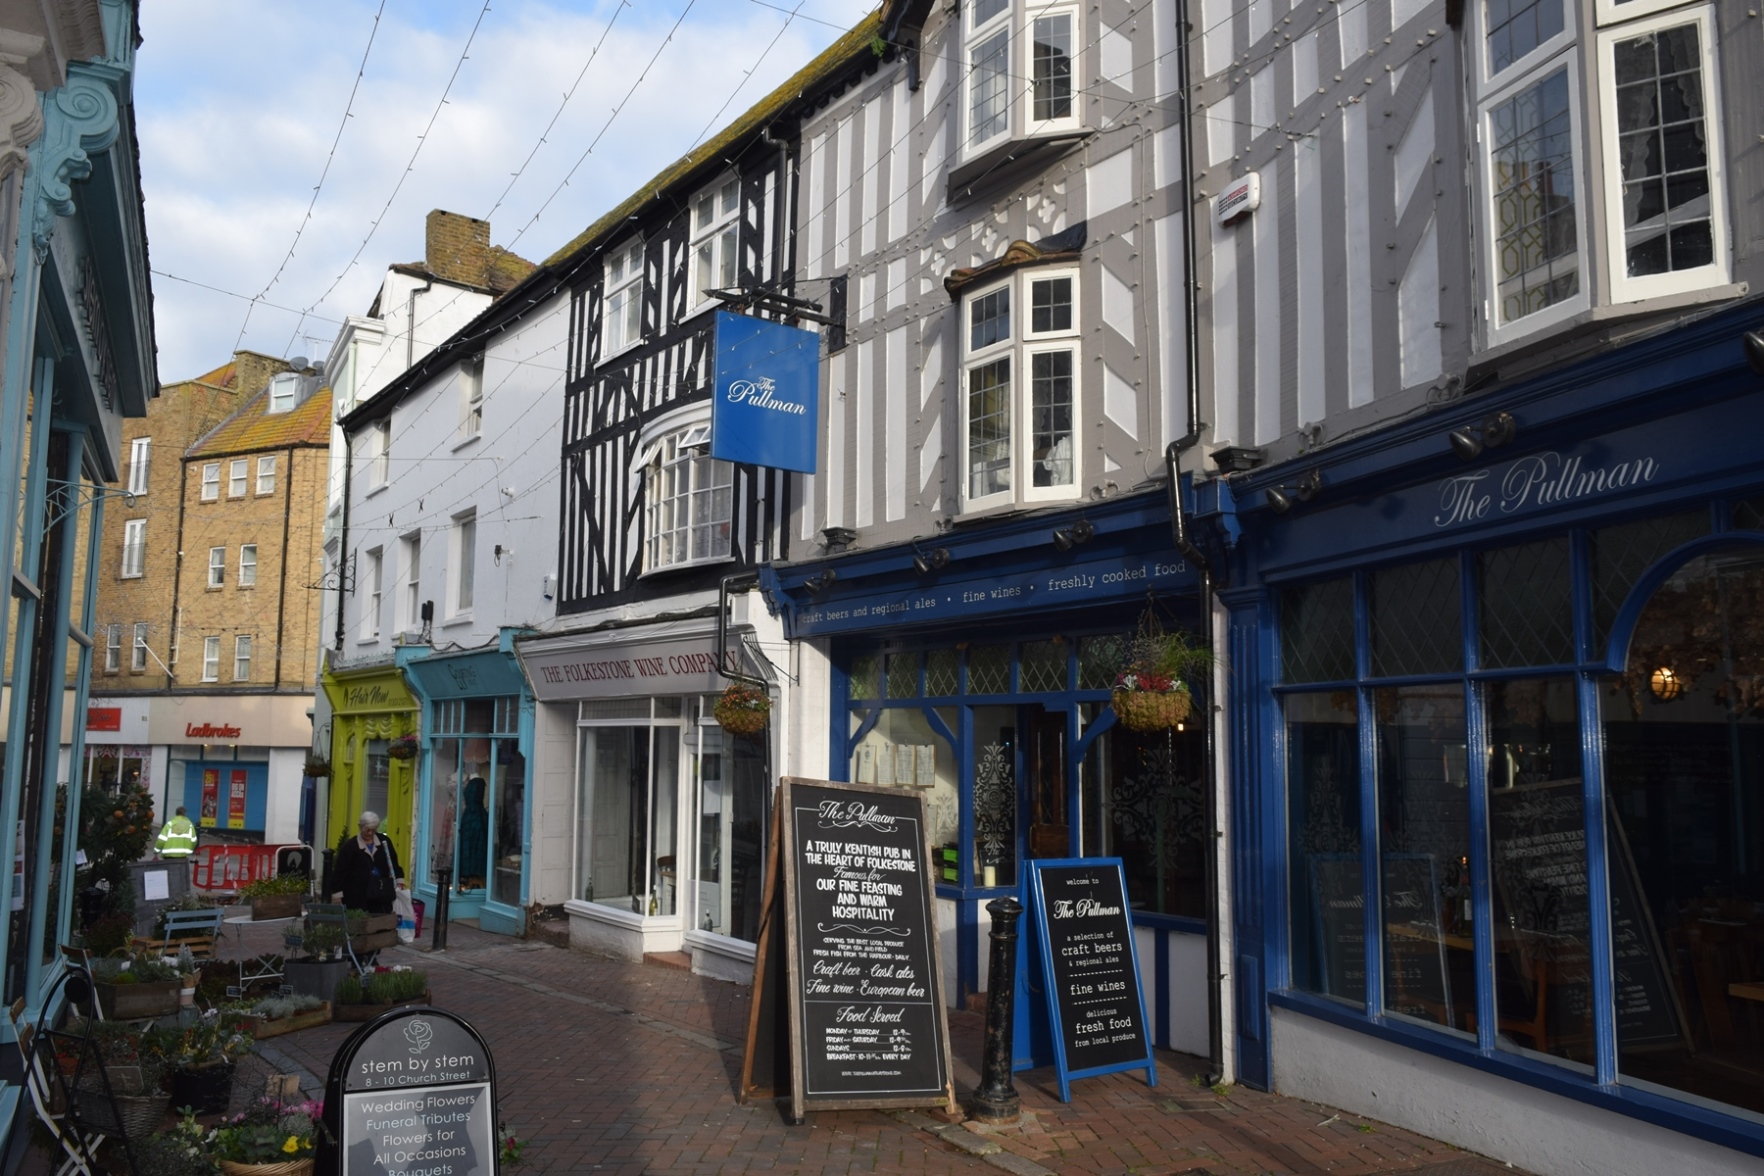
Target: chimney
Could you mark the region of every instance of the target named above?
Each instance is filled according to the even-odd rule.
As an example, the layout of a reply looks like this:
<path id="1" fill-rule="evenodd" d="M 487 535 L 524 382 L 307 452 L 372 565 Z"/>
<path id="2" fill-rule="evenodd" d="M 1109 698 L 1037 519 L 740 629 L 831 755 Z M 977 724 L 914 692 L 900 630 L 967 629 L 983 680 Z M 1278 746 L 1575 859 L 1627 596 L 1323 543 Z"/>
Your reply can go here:
<path id="1" fill-rule="evenodd" d="M 437 209 L 427 214 L 425 267 L 438 277 L 451 282 L 478 287 L 486 286 L 491 256 L 489 222 Z"/>

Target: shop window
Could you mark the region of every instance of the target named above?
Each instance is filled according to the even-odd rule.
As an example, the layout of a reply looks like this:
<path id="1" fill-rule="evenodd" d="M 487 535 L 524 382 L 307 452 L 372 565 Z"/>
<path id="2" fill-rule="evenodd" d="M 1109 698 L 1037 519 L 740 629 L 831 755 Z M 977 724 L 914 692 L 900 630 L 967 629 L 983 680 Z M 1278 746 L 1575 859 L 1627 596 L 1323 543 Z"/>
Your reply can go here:
<path id="1" fill-rule="evenodd" d="M 1168 730 L 1153 734 L 1136 733 L 1118 724 L 1094 738 L 1080 767 L 1083 845 L 1072 849 L 1085 855 L 1122 857 L 1133 911 L 1204 919 L 1207 914 L 1205 894 L 1205 845 L 1206 779 L 1203 738 L 1199 730 Z M 1086 729 L 1110 710 L 1107 702 L 1083 703 L 1082 715 Z"/>
<path id="2" fill-rule="evenodd" d="M 1735 504 L 1732 511 L 1732 524 L 1734 528 L 1745 530 L 1764 530 L 1764 496 L 1741 501 Z"/>
<path id="3" fill-rule="evenodd" d="M 1007 644 L 970 647 L 968 654 L 967 694 L 1003 694 L 1011 692 L 1011 647 Z"/>
<path id="4" fill-rule="evenodd" d="M 767 826 L 766 802 L 769 788 L 764 744 L 756 740 L 730 737 L 709 723 L 698 728 L 697 776 L 698 782 L 697 824 L 696 919 L 698 929 L 751 942 L 757 941 L 764 871 L 764 839 Z M 704 700 L 703 711 L 708 717 L 712 700 Z"/>
<path id="5" fill-rule="evenodd" d="M 1616 1013 L 1620 1073 L 1626 1078 L 1764 1113 L 1764 1044 L 1757 1021 L 1764 985 L 1764 808 L 1759 799 L 1764 773 L 1764 552 L 1755 546 L 1704 555 L 1685 564 L 1655 594 L 1638 618 L 1624 674 L 1609 681 L 1603 700 L 1607 807 L 1618 816 L 1607 846 L 1619 1003 Z M 1627 892 L 1636 893 L 1633 911 L 1622 905 Z"/>
<path id="6" fill-rule="evenodd" d="M 1079 690 L 1112 690 L 1126 660 L 1127 638 L 1119 633 L 1082 637 L 1079 642 Z"/>
<path id="7" fill-rule="evenodd" d="M 1061 640 L 1040 642 L 1027 642 L 1022 645 L 1020 653 L 1019 690 L 1026 693 L 1043 693 L 1062 692 L 1068 689 L 1067 675 L 1068 655 L 1066 644 Z"/>
<path id="8" fill-rule="evenodd" d="M 377 813 L 383 818 L 388 817 L 391 757 L 388 752 L 389 741 L 381 739 L 369 739 L 365 746 L 366 758 L 363 788 L 363 809 Z"/>
<path id="9" fill-rule="evenodd" d="M 709 426 L 701 424 L 662 436 L 644 465 L 646 534 L 645 539 L 645 570 L 651 571 L 731 559 L 734 466 L 730 462 L 708 456 Z"/>
<path id="10" fill-rule="evenodd" d="M 584 726 L 579 728 L 577 865 L 576 888 L 582 899 L 642 915 L 670 916 L 676 914 L 678 881 L 676 827 L 680 761 L 680 732 L 676 723 L 675 724 Z"/>
<path id="11" fill-rule="evenodd" d="M 974 747 L 974 778 L 973 797 L 975 840 L 973 859 L 977 876 L 973 880 L 983 886 L 1011 886 L 1017 883 L 1018 832 L 1017 817 L 1019 802 L 1016 709 L 1012 707 L 976 707 L 973 713 Z"/>
<path id="12" fill-rule="evenodd" d="M 1456 557 L 1442 559 L 1376 571 L 1372 577 L 1372 671 L 1375 677 L 1388 677 L 1459 671 L 1463 664 L 1459 575 Z"/>
<path id="13" fill-rule="evenodd" d="M 1591 955 L 1584 798 L 1574 681 L 1569 677 L 1488 682 L 1484 695 L 1488 732 L 1488 817 L 1498 1039 L 1504 1045 L 1550 1054 L 1590 1066 L 1593 1061 Z"/>
<path id="14" fill-rule="evenodd" d="M 527 766 L 516 739 L 492 740 L 493 828 L 491 898 L 498 903 L 514 907 L 522 906 L 522 868 Z"/>
<path id="15" fill-rule="evenodd" d="M 1355 650 L 1354 588 L 1351 576 L 1282 590 L 1281 597 L 1281 644 L 1284 681 L 1296 683 L 1340 681 L 1356 679 Z"/>
<path id="16" fill-rule="evenodd" d="M 917 652 L 886 654 L 885 663 L 885 676 L 887 696 L 891 699 L 913 698 L 919 696 L 920 690 L 919 672 L 920 656 Z"/>
<path id="17" fill-rule="evenodd" d="M 864 654 L 853 657 L 848 686 L 849 699 L 854 702 L 878 700 L 881 696 L 880 683 L 881 654 Z"/>
<path id="18" fill-rule="evenodd" d="M 1362 1005 L 1366 999 L 1365 894 L 1361 834 L 1360 756 L 1357 693 L 1345 690 L 1327 693 L 1292 694 L 1283 698 L 1287 751 L 1287 818 L 1289 835 L 1290 947 L 1294 987 Z"/>
<path id="19" fill-rule="evenodd" d="M 1674 548 L 1709 533 L 1708 511 L 1698 510 L 1605 527 L 1591 532 L 1591 568 L 1595 649 L 1602 653 L 1609 639 L 1611 626 L 1630 592 L 1648 568 Z"/>
<path id="20" fill-rule="evenodd" d="M 1569 540 L 1564 536 L 1483 552 L 1478 555 L 1480 654 L 1483 666 L 1493 668 L 1572 664 L 1578 660 L 1575 654 Z"/>
<path id="21" fill-rule="evenodd" d="M 926 711 L 915 707 L 882 709 L 875 724 L 852 746 L 850 770 L 853 781 L 919 789 L 923 792 L 938 881 L 953 885 L 961 884 L 960 822 L 961 818 L 960 767 L 949 741 L 934 727 Z M 953 731 L 954 711 L 938 713 L 944 727 Z M 865 718 L 861 712 L 850 716 L 854 736 Z"/>
<path id="22" fill-rule="evenodd" d="M 1375 691 L 1381 843 L 1381 914 L 1384 997 L 1386 1010 L 1462 1032 L 1472 1032 L 1476 1010 L 1469 858 L 1471 853 L 1463 685 L 1452 684 L 1389 688 Z"/>
<path id="23" fill-rule="evenodd" d="M 925 696 L 930 697 L 946 697 L 958 694 L 960 685 L 960 651 L 952 648 L 929 650 L 925 656 Z"/>

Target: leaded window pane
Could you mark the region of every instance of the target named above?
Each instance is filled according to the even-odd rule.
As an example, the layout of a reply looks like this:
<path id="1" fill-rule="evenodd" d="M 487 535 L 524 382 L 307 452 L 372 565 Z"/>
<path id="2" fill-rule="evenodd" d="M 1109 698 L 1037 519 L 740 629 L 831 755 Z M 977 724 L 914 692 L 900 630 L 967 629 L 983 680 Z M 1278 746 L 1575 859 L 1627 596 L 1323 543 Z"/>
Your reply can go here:
<path id="1" fill-rule="evenodd" d="M 1011 485 L 1011 390 L 1010 359 L 1006 357 L 971 369 L 968 374 L 968 453 L 969 497 L 975 499 L 1010 490 Z"/>
<path id="2" fill-rule="evenodd" d="M 849 696 L 852 701 L 869 701 L 878 699 L 880 695 L 880 656 L 876 654 L 865 654 L 853 657 L 849 686 Z"/>
<path id="3" fill-rule="evenodd" d="M 970 304 L 970 351 L 976 351 L 1008 339 L 1011 333 L 1010 316 L 1010 287 L 1007 285 L 975 298 Z"/>
<path id="4" fill-rule="evenodd" d="M 1011 653 L 1009 645 L 974 646 L 969 650 L 967 692 L 971 694 L 1001 694 L 1010 692 L 1010 673 Z"/>
<path id="5" fill-rule="evenodd" d="M 925 695 L 932 697 L 951 696 L 959 693 L 959 651 L 954 649 L 935 649 L 927 652 L 925 656 Z"/>
<path id="6" fill-rule="evenodd" d="M 1033 483 L 1037 486 L 1068 486 L 1074 482 L 1073 406 L 1074 402 L 1073 356 L 1070 351 L 1037 352 L 1031 356 L 1031 436 Z"/>
<path id="7" fill-rule="evenodd" d="M 1460 671 L 1463 663 L 1458 564 L 1454 557 L 1380 570 L 1372 576 L 1372 673 L 1384 677 Z"/>
<path id="8" fill-rule="evenodd" d="M 1353 580 L 1345 577 L 1283 590 L 1281 632 L 1284 679 L 1289 682 L 1341 681 L 1355 678 L 1355 626 L 1353 608 Z"/>
<path id="9" fill-rule="evenodd" d="M 887 696 L 892 699 L 917 697 L 919 693 L 919 653 L 890 653 L 886 658 L 886 682 Z"/>
<path id="10" fill-rule="evenodd" d="M 975 47 L 971 52 L 970 144 L 978 144 L 1005 133 L 1009 125 L 1009 70 L 1008 31 L 1002 31 Z"/>
<path id="11" fill-rule="evenodd" d="M 1714 261 L 1707 130 L 1698 25 L 1688 24 L 1617 42 L 1614 48 L 1617 126 L 1627 269 L 1631 277 L 1709 266 Z"/>
<path id="12" fill-rule="evenodd" d="M 1063 642 L 1050 641 L 1026 643 L 1022 646 L 1019 676 L 1019 690 L 1025 693 L 1042 693 L 1065 691 L 1067 683 L 1067 645 Z"/>
<path id="13" fill-rule="evenodd" d="M 1562 0 L 1489 0 L 1487 7 L 1487 39 L 1490 74 L 1498 73 L 1562 31 L 1565 25 Z"/>
<path id="14" fill-rule="evenodd" d="M 1617 614 L 1635 583 L 1665 553 L 1708 532 L 1708 514 L 1699 510 L 1616 525 L 1592 531 L 1591 552 L 1595 649 L 1604 650 Z"/>
<path id="15" fill-rule="evenodd" d="M 1037 334 L 1068 331 L 1072 328 L 1073 304 L 1073 279 L 1068 277 L 1035 280 L 1031 282 L 1031 332 Z"/>
<path id="16" fill-rule="evenodd" d="M 1479 555 L 1481 659 L 1490 668 L 1567 664 L 1575 662 L 1569 540 L 1565 536 L 1484 552 Z"/>
<path id="17" fill-rule="evenodd" d="M 1736 504 L 1733 510 L 1733 526 L 1737 529 L 1764 530 L 1764 497 L 1743 500 Z"/>
<path id="18" fill-rule="evenodd" d="M 1127 638 L 1120 634 L 1106 634 L 1081 638 L 1079 644 L 1079 690 L 1107 690 L 1112 688 L 1125 660 Z"/>
<path id="19" fill-rule="evenodd" d="M 1034 118 L 1038 121 L 1063 119 L 1072 116 L 1073 18 L 1072 14 L 1057 14 L 1035 19 L 1033 26 L 1032 72 Z M 1122 84 L 1130 84 L 1130 79 L 1115 79 Z"/>
<path id="20" fill-rule="evenodd" d="M 1579 292 L 1576 198 L 1568 77 L 1565 67 L 1491 110 L 1490 128 L 1494 199 L 1494 242 L 1501 322 L 1508 323 L 1575 296 Z"/>
<path id="21" fill-rule="evenodd" d="M 1299 989 L 1360 1003 L 1366 998 L 1365 892 L 1361 840 L 1360 759 L 1357 694 L 1346 691 L 1288 695 L 1283 699 L 1286 727 L 1290 880 L 1290 947 L 1293 985 Z"/>

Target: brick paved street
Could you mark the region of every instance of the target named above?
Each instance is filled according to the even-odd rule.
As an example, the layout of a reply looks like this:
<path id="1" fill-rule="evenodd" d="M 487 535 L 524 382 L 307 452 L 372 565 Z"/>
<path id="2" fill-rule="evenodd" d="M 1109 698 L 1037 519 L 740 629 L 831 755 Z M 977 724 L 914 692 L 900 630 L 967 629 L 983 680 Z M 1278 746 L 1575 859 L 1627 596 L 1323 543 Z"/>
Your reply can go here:
<path id="1" fill-rule="evenodd" d="M 948 1125 L 919 1113 L 821 1112 L 805 1127 L 787 1128 L 772 1105 L 744 1107 L 734 1101 L 748 989 L 673 968 L 608 960 L 533 941 L 509 940 L 455 924 L 447 953 L 430 956 L 425 943 L 386 955 L 429 969 L 434 1003 L 471 1019 L 495 1051 L 504 1120 L 518 1136 L 531 1140 L 520 1173 L 975 1172 L 1129 1174 L 1426 1173 L 1430 1176 L 1491 1176 L 1512 1170 L 1405 1131 L 1309 1104 L 1235 1087 L 1218 1094 L 1196 1085 L 1200 1059 L 1160 1052 L 1160 1087 L 1151 1090 L 1137 1074 L 1079 1081 L 1071 1106 L 1059 1104 L 1050 1069 L 1018 1077 L 1025 1112 L 1020 1126 L 1004 1129 Z M 265 1060 L 286 1069 L 298 1065 L 321 1081 L 335 1048 L 354 1026 L 332 1024 L 265 1042 Z M 977 1083 L 981 1017 L 951 1014 L 958 1089 L 965 1096 Z M 272 942 L 270 929 L 236 927 L 232 951 Z"/>

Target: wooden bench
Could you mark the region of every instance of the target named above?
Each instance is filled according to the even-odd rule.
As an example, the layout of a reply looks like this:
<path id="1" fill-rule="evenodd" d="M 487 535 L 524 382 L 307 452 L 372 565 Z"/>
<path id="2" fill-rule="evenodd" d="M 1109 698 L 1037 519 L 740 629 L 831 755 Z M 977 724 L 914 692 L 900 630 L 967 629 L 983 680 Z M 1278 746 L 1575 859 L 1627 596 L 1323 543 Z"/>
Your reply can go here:
<path id="1" fill-rule="evenodd" d="M 135 937 L 132 945 L 138 950 L 157 952 L 162 955 L 176 956 L 181 948 L 188 948 L 195 960 L 214 960 L 217 941 L 220 935 L 224 908 L 216 907 L 197 910 L 169 910 L 164 913 L 165 931 L 163 938 Z"/>

